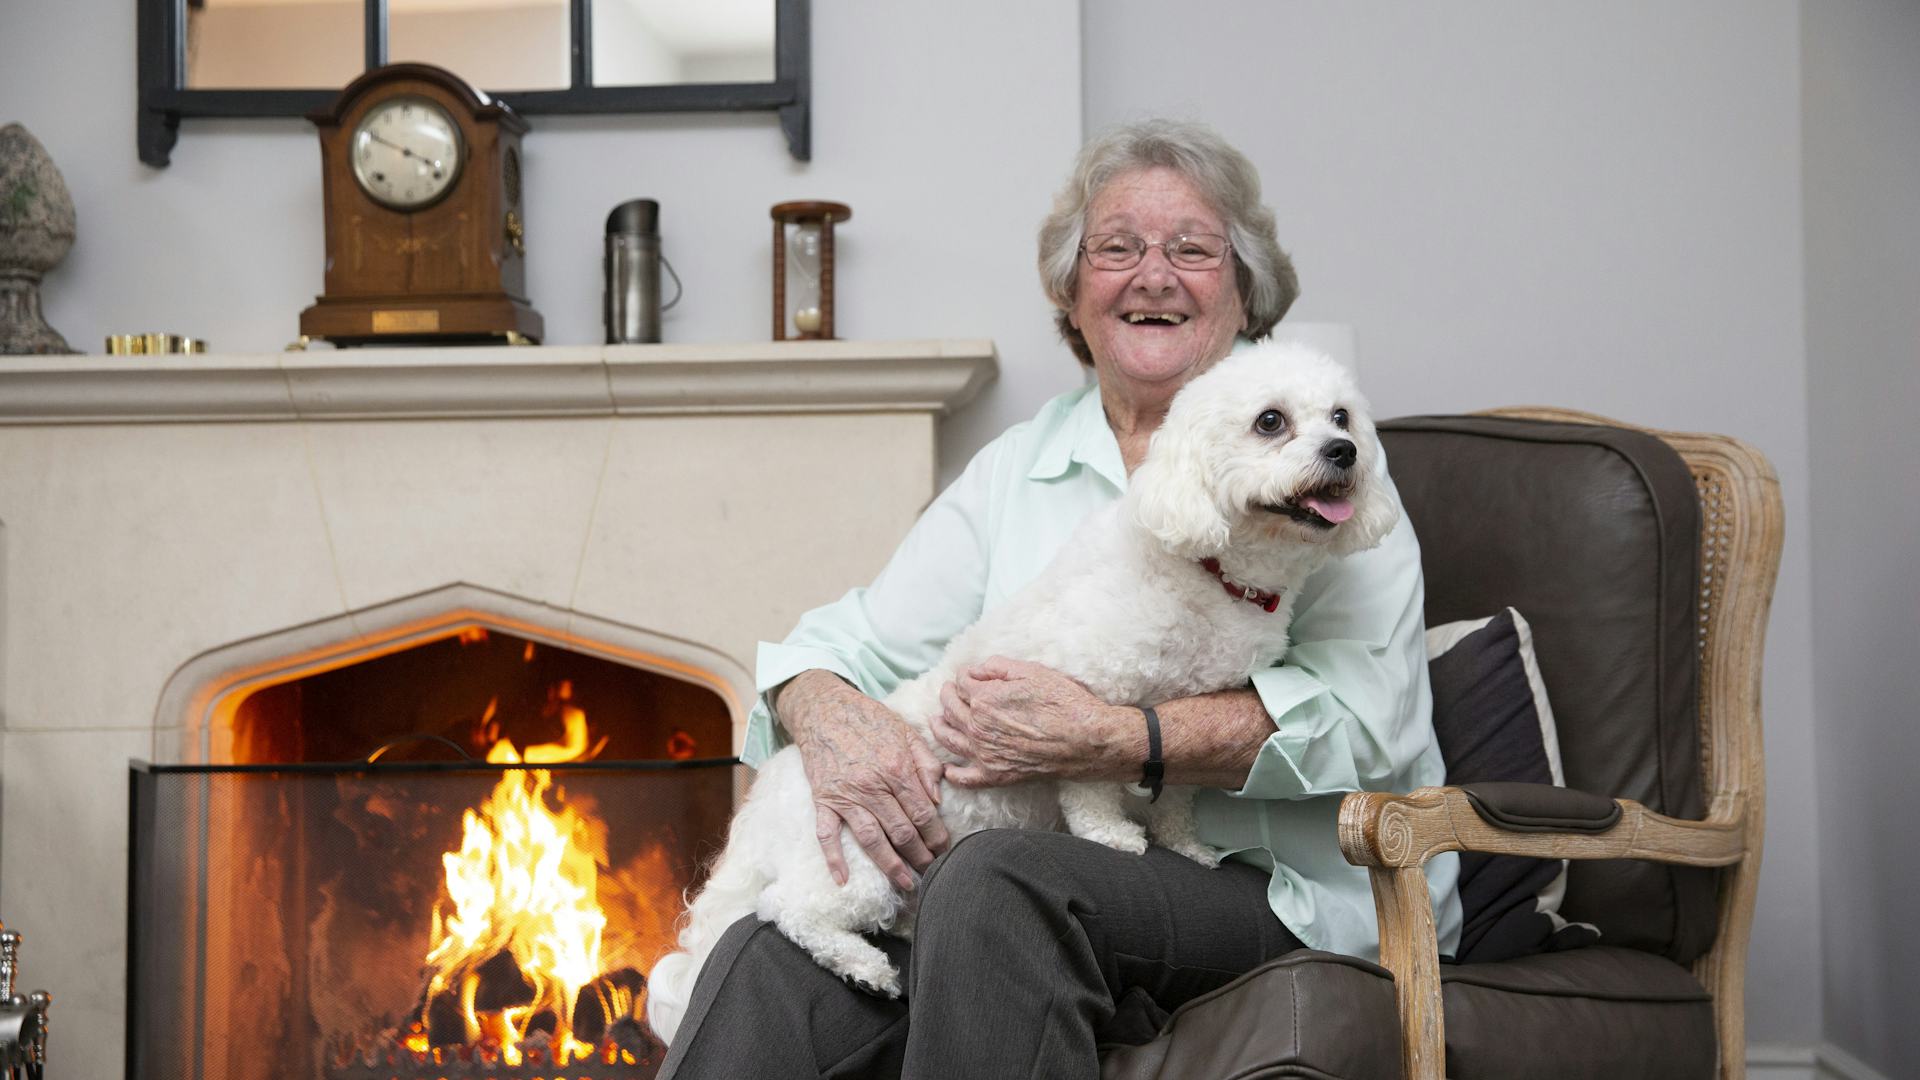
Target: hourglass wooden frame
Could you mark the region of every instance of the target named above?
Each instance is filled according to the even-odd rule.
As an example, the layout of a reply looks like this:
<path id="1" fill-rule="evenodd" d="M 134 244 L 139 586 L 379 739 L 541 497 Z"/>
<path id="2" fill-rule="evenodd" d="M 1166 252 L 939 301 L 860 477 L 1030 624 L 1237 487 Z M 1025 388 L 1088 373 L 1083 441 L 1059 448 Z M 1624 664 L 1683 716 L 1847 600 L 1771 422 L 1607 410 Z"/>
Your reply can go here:
<path id="1" fill-rule="evenodd" d="M 797 201 L 775 204 L 770 211 L 774 223 L 772 245 L 773 341 L 834 339 L 834 224 L 851 218 L 851 208 L 841 203 L 822 201 Z M 820 230 L 820 323 L 816 330 L 789 329 L 787 306 L 787 227 L 818 223 Z"/>

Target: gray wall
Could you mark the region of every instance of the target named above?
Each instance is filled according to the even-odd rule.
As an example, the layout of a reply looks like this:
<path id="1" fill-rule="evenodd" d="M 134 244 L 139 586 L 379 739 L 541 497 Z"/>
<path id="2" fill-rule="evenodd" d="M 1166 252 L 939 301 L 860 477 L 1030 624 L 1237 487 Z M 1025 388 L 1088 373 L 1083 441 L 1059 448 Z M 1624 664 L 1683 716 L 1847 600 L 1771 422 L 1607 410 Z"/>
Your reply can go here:
<path id="1" fill-rule="evenodd" d="M 1004 358 L 1000 381 L 943 434 L 946 460 L 955 462 L 1051 395 L 1079 383 L 1079 367 L 1058 343 L 1034 270 L 1034 233 L 1080 134 L 1079 13 L 1073 4 L 994 0 L 944 5 L 837 0 L 813 5 L 814 161 L 793 162 L 771 114 L 599 118 L 535 117 L 524 145 L 529 293 L 554 345 L 601 341 L 601 241 L 607 211 L 630 197 L 661 200 L 663 248 L 687 286 L 685 300 L 664 318 L 667 341 L 762 341 L 771 333 L 770 205 L 798 198 L 848 202 L 855 217 L 838 230 L 838 331 L 843 338 L 991 337 Z M 150 170 L 135 156 L 134 24 L 127 0 L 0 1 L 0 122 L 23 122 L 47 148 L 72 191 L 79 218 L 77 245 L 42 288 L 47 319 L 80 349 L 98 352 L 107 333 L 159 329 L 207 338 L 217 352 L 275 352 L 298 335 L 298 314 L 323 287 L 318 140 L 306 120 L 186 121 L 170 167 Z"/>
<path id="2" fill-rule="evenodd" d="M 1920 845 L 1911 826 L 1894 824 L 1907 809 L 1920 749 L 1920 581 L 1913 563 L 1920 532 L 1920 434 L 1912 413 L 1920 404 L 1920 75 L 1920 6 L 1906 0 L 1853 0 L 1847 3 L 1807 3 L 1802 11 L 1807 245 L 1807 368 L 1813 484 L 1810 511 L 1820 530 L 1813 569 L 1815 689 L 1821 712 L 1817 764 L 1826 1037 L 1890 1077 L 1909 1074 L 1920 1057 L 1920 1031 L 1904 1013 L 1920 998 L 1920 936 L 1912 925 L 1920 906 Z"/>
<path id="3" fill-rule="evenodd" d="M 1696 0 L 1687 4 L 1493 0 L 1337 4 L 1213 2 L 1203 10 L 1233 34 L 1164 34 L 1165 6 L 1144 0 L 1102 0 L 1084 5 L 1087 127 L 1159 112 L 1207 119 L 1256 158 L 1303 284 L 1292 318 L 1353 324 L 1366 387 L 1381 415 L 1525 404 L 1565 405 L 1657 427 L 1730 433 L 1758 445 L 1780 472 L 1787 504 L 1788 539 L 1766 656 L 1768 832 L 1748 991 L 1750 1037 L 1759 1042 L 1809 1042 L 1819 1037 L 1818 942 L 1809 574 L 1807 408 L 1803 356 L 1797 6 L 1789 0 Z"/>

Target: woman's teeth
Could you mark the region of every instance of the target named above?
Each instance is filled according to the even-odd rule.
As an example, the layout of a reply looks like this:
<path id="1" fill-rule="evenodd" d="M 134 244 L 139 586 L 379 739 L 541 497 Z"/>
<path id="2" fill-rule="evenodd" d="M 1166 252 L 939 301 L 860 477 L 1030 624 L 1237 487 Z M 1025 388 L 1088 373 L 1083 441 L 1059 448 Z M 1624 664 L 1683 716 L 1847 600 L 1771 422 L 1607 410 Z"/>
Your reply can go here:
<path id="1" fill-rule="evenodd" d="M 1124 319 L 1131 324 L 1153 323 L 1178 326 L 1187 321 L 1187 315 L 1172 313 L 1147 313 L 1133 312 L 1125 314 Z"/>

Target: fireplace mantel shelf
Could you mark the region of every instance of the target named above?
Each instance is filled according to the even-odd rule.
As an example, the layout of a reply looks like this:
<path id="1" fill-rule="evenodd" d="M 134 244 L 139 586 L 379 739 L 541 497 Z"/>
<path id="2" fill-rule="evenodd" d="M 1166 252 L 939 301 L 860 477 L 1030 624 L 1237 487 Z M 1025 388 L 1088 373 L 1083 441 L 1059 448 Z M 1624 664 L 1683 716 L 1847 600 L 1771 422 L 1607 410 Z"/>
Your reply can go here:
<path id="1" fill-rule="evenodd" d="M 648 345 L 361 349 L 144 357 L 92 356 L 0 356 L 0 425 L 185 423 L 799 412 L 928 412 L 943 415 L 969 402 L 998 371 L 992 341 L 976 340 L 826 341 Z"/>

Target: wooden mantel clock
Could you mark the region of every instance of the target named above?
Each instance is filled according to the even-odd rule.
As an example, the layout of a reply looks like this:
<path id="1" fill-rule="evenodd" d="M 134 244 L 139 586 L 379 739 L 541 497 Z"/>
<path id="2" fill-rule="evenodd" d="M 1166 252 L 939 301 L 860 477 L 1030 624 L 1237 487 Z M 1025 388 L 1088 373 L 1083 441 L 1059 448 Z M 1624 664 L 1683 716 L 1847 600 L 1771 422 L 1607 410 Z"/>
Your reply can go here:
<path id="1" fill-rule="evenodd" d="M 332 106 L 308 116 L 319 128 L 325 213 L 325 293 L 300 315 L 300 334 L 344 345 L 426 343 L 539 342 L 544 322 L 526 300 L 519 147 L 526 121 L 444 69 L 420 63 L 399 63 L 369 71 L 349 84 Z"/>

